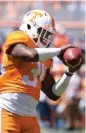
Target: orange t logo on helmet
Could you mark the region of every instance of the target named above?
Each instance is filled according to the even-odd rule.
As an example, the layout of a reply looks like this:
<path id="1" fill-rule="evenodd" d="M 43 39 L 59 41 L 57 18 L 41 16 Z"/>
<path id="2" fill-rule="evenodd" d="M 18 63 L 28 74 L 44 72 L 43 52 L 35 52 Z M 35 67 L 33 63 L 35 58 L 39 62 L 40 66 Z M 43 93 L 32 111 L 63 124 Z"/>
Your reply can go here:
<path id="1" fill-rule="evenodd" d="M 38 17 L 40 17 L 44 15 L 39 12 L 34 11 L 33 14 L 32 18 L 28 20 L 32 22 Z"/>

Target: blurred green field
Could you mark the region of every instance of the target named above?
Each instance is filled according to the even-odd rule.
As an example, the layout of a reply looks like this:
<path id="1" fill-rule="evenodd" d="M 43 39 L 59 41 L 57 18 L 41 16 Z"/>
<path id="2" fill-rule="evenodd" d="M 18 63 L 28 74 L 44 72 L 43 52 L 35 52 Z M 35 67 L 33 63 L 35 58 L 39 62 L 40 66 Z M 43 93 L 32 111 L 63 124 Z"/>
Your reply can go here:
<path id="1" fill-rule="evenodd" d="M 82 130 L 70 131 L 63 130 L 53 129 L 41 128 L 41 133 L 85 133 L 85 130 Z"/>

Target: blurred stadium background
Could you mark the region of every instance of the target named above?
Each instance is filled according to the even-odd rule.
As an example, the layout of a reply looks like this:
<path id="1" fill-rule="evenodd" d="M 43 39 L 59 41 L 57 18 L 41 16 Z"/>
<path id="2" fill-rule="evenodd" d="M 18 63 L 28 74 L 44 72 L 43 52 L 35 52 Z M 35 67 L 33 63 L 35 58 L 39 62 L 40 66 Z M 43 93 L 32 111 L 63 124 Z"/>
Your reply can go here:
<path id="1" fill-rule="evenodd" d="M 72 0 L 67 1 L 63 0 L 55 1 L 53 0 L 49 1 L 41 0 L 37 1 L 21 0 L 14 0 L 10 1 L 4 0 L 0 0 L 0 62 L 2 58 L 2 49 L 5 38 L 9 32 L 14 31 L 12 30 L 17 30 L 25 13 L 33 9 L 43 9 L 49 12 L 55 18 L 57 31 L 57 36 L 54 42 L 57 47 L 59 47 L 68 43 L 72 43 L 81 48 L 84 55 L 85 55 L 85 9 L 86 11 L 85 5 L 85 1 L 83 0 Z M 78 72 L 74 74 L 68 87 L 67 90 L 63 95 L 61 99 L 55 102 L 54 102 L 49 99 L 41 92 L 40 95 L 40 101 L 37 107 L 38 115 L 39 122 L 42 130 L 42 133 L 64 133 L 68 132 L 81 133 L 85 131 L 85 79 L 85 63 Z M 60 77 L 64 72 L 64 65 L 56 58 L 54 58 L 53 68 L 52 69 L 52 73 L 57 81 Z"/>

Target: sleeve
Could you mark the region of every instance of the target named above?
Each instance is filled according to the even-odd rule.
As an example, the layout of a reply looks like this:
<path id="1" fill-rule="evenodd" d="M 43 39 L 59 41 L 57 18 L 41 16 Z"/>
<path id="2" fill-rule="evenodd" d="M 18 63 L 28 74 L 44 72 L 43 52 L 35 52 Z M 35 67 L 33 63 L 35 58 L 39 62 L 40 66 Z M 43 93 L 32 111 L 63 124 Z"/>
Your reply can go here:
<path id="1" fill-rule="evenodd" d="M 55 96 L 60 96 L 64 93 L 68 86 L 71 79 L 72 75 L 70 75 L 68 76 L 65 72 L 62 77 L 57 81 L 56 82 L 53 86 L 52 89 L 53 94 L 57 95 Z"/>
<path id="2" fill-rule="evenodd" d="M 7 50 L 13 47 L 17 44 L 21 43 L 26 45 L 30 47 L 34 47 L 34 43 L 29 36 L 27 36 L 24 32 L 20 31 L 13 31 L 15 32 L 11 32 L 10 35 L 9 33 L 4 44 L 4 51 L 8 51 Z"/>

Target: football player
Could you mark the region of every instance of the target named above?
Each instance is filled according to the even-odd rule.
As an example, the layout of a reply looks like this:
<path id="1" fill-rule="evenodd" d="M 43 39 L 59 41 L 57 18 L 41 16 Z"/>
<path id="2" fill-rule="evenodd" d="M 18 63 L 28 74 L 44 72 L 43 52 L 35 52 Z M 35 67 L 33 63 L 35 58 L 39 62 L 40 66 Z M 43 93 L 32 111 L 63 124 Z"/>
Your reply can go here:
<path id="1" fill-rule="evenodd" d="M 57 56 L 64 62 L 62 56 L 62 55 L 67 48 L 72 46 L 67 46 L 59 48 L 53 48 L 53 42 L 56 32 L 54 19 L 46 12 L 42 10 L 32 10 L 25 15 L 22 23 L 20 27 L 19 31 L 15 31 L 9 34 L 8 35 L 4 44 L 3 51 L 2 70 L 2 74 L 0 77 L 0 129 L 0 133 L 40 133 L 40 129 L 37 120 L 36 106 L 38 102 L 40 94 L 40 88 L 51 100 L 56 100 L 60 97 L 67 87 L 68 84 L 74 72 L 81 67 L 82 63 L 82 62 L 76 67 L 74 69 L 70 68 L 63 75 L 59 81 L 55 82 L 53 77 L 50 73 L 50 69 L 52 65 L 52 57 Z"/>

